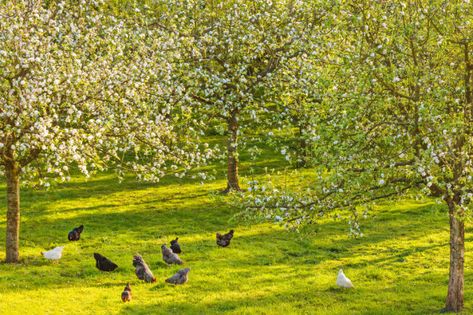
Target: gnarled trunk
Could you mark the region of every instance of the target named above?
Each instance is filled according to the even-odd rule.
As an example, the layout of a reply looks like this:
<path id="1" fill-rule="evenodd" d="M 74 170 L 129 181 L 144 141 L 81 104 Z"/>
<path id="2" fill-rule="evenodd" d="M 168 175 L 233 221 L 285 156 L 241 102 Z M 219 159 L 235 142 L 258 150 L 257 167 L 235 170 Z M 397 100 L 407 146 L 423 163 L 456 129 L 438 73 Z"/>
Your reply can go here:
<path id="1" fill-rule="evenodd" d="M 238 121 L 237 117 L 238 113 L 237 111 L 232 111 L 231 116 L 227 119 L 228 131 L 227 154 L 228 155 L 227 168 L 227 187 L 224 192 L 228 192 L 232 190 L 236 190 L 237 191 L 241 190 L 239 185 L 238 170 L 238 162 L 239 164 L 238 155 Z"/>
<path id="2" fill-rule="evenodd" d="M 6 263 L 16 263 L 19 259 L 19 240 L 20 218 L 20 198 L 19 169 L 18 165 L 13 162 L 8 162 L 5 167 L 6 171 L 7 189 L 7 216 L 6 239 Z"/>
<path id="3" fill-rule="evenodd" d="M 464 242 L 464 223 L 462 220 L 462 210 L 457 211 L 456 209 L 461 209 L 451 202 L 449 204 L 450 228 L 450 266 L 448 292 L 446 302 L 445 311 L 454 312 L 458 312 L 463 309 L 464 299 L 464 295 L 463 291 L 464 285 L 464 255 L 465 251 Z"/>

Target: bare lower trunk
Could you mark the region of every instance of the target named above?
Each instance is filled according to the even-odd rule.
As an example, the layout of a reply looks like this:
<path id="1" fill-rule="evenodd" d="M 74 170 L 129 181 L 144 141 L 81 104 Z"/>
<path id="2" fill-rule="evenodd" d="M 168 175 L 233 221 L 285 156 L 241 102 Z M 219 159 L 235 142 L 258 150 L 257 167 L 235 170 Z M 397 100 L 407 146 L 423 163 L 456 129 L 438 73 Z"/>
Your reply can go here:
<path id="1" fill-rule="evenodd" d="M 238 127 L 237 112 L 232 112 L 232 113 L 227 122 L 228 126 L 228 134 L 227 153 L 228 157 L 227 166 L 227 187 L 224 192 L 228 192 L 232 190 L 238 191 L 241 190 L 239 185 L 238 170 L 238 162 L 239 164 L 238 155 Z"/>
<path id="2" fill-rule="evenodd" d="M 460 312 L 463 308 L 464 300 L 463 296 L 464 278 L 464 254 L 465 250 L 464 243 L 464 222 L 462 221 L 461 214 L 456 211 L 454 204 L 449 204 L 450 222 L 450 266 L 448 292 L 446 302 L 445 311 L 454 312 Z"/>
<path id="3" fill-rule="evenodd" d="M 19 240 L 20 218 L 20 198 L 19 175 L 19 167 L 14 163 L 7 163 L 6 168 L 7 192 L 7 217 L 6 240 L 6 263 L 16 263 L 19 259 Z"/>

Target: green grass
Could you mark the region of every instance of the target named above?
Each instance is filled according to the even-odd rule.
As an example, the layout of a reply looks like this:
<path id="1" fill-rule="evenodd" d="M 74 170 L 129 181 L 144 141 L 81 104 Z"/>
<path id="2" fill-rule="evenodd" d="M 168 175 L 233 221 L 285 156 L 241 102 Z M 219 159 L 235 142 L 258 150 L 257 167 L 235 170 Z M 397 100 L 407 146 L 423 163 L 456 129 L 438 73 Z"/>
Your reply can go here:
<path id="1" fill-rule="evenodd" d="M 205 185 L 189 180 L 166 179 L 158 184 L 144 184 L 128 179 L 119 184 L 112 176 L 102 175 L 87 181 L 77 178 L 50 191 L 24 190 L 22 194 L 21 265 L 0 264 L 0 314 L 273 314 L 423 314 L 438 313 L 444 303 L 448 277 L 448 219 L 442 207 L 425 201 L 408 201 L 379 207 L 363 224 L 364 238 L 352 239 L 347 235 L 347 222 L 326 219 L 300 233 L 288 232 L 274 224 L 243 224 L 231 220 L 236 211 L 211 194 L 224 186 L 224 181 L 218 180 Z M 169 241 L 179 235 L 183 253 L 181 257 L 191 269 L 189 283 L 177 287 L 165 284 L 163 280 L 173 274 L 179 267 L 167 267 L 161 260 L 160 245 Z M 159 280 L 154 284 L 141 283 L 136 277 L 131 262 L 134 253 L 141 253 Z M 465 290 L 466 312 L 473 310 L 472 272 L 469 262 L 472 245 L 468 224 Z M 114 273 L 103 273 L 94 268 L 93 252 L 99 252 L 118 264 L 119 268 Z M 41 258 L 40 251 L 66 244 L 63 257 L 59 263 L 52 263 Z M 215 232 L 235 229 L 235 237 L 230 247 L 221 249 L 215 245 Z M 341 266 L 357 288 L 351 290 L 338 289 L 334 284 L 337 272 Z M 4 259 L 5 197 L 0 195 L 0 259 Z M 85 229 L 80 242 L 67 242 L 67 231 L 83 223 Z M 120 301 L 120 294 L 127 281 L 132 284 L 133 302 L 125 304 Z"/>

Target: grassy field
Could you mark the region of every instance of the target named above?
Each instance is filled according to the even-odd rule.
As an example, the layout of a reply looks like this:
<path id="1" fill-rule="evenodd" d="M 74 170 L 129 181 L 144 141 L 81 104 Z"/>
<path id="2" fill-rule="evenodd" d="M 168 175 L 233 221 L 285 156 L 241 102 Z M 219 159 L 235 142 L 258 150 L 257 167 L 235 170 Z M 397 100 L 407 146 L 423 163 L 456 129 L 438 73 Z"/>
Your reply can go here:
<path id="1" fill-rule="evenodd" d="M 211 194 L 224 186 L 224 181 L 218 180 L 205 185 L 189 180 L 166 179 L 158 184 L 139 183 L 130 178 L 119 184 L 111 175 L 103 175 L 87 180 L 77 178 L 50 191 L 23 190 L 22 197 L 21 265 L 0 265 L 0 314 L 258 314 L 435 314 L 443 307 L 448 277 L 448 219 L 441 206 L 425 201 L 408 200 L 401 203 L 381 205 L 363 224 L 364 238 L 354 240 L 348 236 L 347 222 L 326 219 L 300 233 L 288 232 L 276 224 L 245 224 L 231 220 L 236 211 Z M 164 280 L 180 268 L 167 266 L 161 261 L 160 245 L 169 241 L 179 235 L 183 253 L 181 257 L 191 269 L 189 283 L 177 287 L 165 284 Z M 134 253 L 141 253 L 159 281 L 153 284 L 142 283 L 136 278 L 131 262 Z M 466 313 L 473 311 L 472 271 L 469 258 L 472 249 L 471 224 L 468 224 L 465 290 Z M 102 273 L 95 268 L 93 252 L 100 252 L 120 266 L 114 273 Z M 58 263 L 52 263 L 42 258 L 39 252 L 65 243 L 63 259 Z M 215 243 L 215 233 L 231 229 L 235 229 L 235 238 L 229 248 L 218 248 Z M 334 286 L 338 268 L 342 268 L 355 285 L 354 290 L 343 290 Z M 0 259 L 4 260 L 5 198 L 4 193 L 0 197 Z M 67 231 L 83 223 L 85 229 L 80 242 L 67 242 Z M 127 281 L 132 284 L 133 302 L 125 304 L 120 301 L 120 294 Z"/>

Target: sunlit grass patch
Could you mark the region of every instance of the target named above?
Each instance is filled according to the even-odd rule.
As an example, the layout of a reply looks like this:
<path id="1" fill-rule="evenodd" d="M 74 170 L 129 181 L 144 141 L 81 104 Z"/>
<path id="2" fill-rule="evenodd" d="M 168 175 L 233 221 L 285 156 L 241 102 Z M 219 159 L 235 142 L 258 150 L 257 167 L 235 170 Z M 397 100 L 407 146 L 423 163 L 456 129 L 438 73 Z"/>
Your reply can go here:
<path id="1" fill-rule="evenodd" d="M 448 276 L 448 219 L 439 206 L 428 201 L 407 200 L 399 203 L 388 203 L 378 207 L 362 223 L 364 238 L 350 238 L 345 220 L 323 219 L 315 226 L 305 228 L 299 233 L 286 231 L 276 223 L 240 224 L 232 218 L 237 211 L 212 195 L 225 185 L 221 180 L 202 185 L 195 181 L 168 179 L 158 184 L 139 183 L 130 178 L 119 184 L 113 177 L 105 175 L 89 181 L 79 180 L 60 185 L 50 192 L 25 190 L 22 196 L 23 209 L 21 247 L 22 263 L 17 265 L 0 264 L 0 314 L 59 314 L 73 312 L 79 314 L 217 314 L 221 313 L 238 314 L 421 314 L 436 313 L 443 306 Z M 167 285 L 163 281 L 181 267 L 164 265 L 161 258 L 160 245 L 168 242 L 178 235 L 183 251 L 181 257 L 191 270 L 189 282 L 182 286 Z M 134 253 L 141 253 L 159 281 L 154 284 L 141 283 L 136 277 L 131 262 Z M 113 273 L 102 273 L 95 268 L 93 252 L 99 252 L 118 264 L 119 268 Z M 46 262 L 40 255 L 41 251 L 62 244 L 66 245 L 63 258 L 57 263 Z M 226 232 L 231 228 L 235 229 L 235 236 L 229 248 L 219 248 L 215 243 L 215 232 Z M 339 267 L 343 269 L 356 286 L 352 291 L 336 288 L 335 279 Z M 473 277 L 467 256 L 465 283 L 466 314 L 471 309 L 473 296 L 469 284 Z M 67 242 L 67 231 L 82 223 L 86 227 L 79 242 Z M 131 303 L 121 303 L 120 294 L 127 281 L 132 285 L 133 299 Z M 4 244 L 4 228 L 5 206 L 1 207 L 0 244 Z M 2 194 L 0 204 L 6 204 Z M 468 240 L 467 253 L 471 246 Z M 0 259 L 4 258 L 3 248 Z"/>

